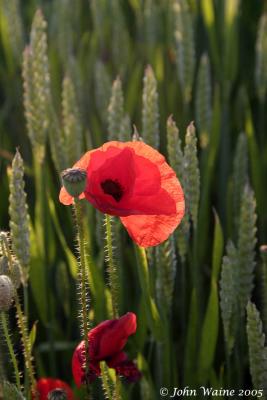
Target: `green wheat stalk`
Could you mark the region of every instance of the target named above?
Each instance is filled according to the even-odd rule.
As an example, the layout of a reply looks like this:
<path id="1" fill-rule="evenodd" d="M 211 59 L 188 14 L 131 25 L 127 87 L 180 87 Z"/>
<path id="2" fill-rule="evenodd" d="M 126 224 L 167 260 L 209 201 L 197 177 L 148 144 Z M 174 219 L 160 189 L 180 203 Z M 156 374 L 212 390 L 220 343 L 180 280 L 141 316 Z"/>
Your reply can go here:
<path id="1" fill-rule="evenodd" d="M 176 59 L 179 83 L 182 89 L 185 104 L 188 104 L 191 100 L 196 58 L 195 55 L 194 30 L 194 22 L 188 5 L 187 0 L 176 0 L 173 4 L 174 19 L 175 23 L 174 37 L 175 41 Z"/>
<path id="2" fill-rule="evenodd" d="M 235 222 L 235 226 L 238 227 L 239 221 L 241 201 L 243 188 L 245 187 L 248 182 L 248 158 L 247 139 L 245 133 L 240 133 L 237 143 L 234 157 L 233 180 L 233 215 Z"/>
<path id="3" fill-rule="evenodd" d="M 70 166 L 74 164 L 81 156 L 82 152 L 82 147 L 83 135 L 82 126 L 80 118 L 80 114 L 74 85 L 70 77 L 66 75 L 63 81 L 62 100 L 62 107 L 63 127 L 65 143 L 66 153 L 68 157 L 67 161 Z"/>
<path id="4" fill-rule="evenodd" d="M 220 283 L 220 303 L 222 319 L 223 322 L 224 336 L 228 354 L 230 354 L 232 350 L 236 338 L 237 324 L 239 320 L 238 314 L 239 306 L 237 297 L 238 283 L 238 253 L 233 243 L 229 241 L 226 248 L 226 254 L 223 258 Z"/>
<path id="5" fill-rule="evenodd" d="M 185 196 L 189 211 L 193 224 L 195 231 L 197 227 L 198 217 L 199 200 L 200 196 L 200 177 L 199 164 L 197 154 L 197 143 L 196 130 L 192 121 L 187 128 L 185 139 L 184 158 L 184 186 Z"/>
<path id="6" fill-rule="evenodd" d="M 201 56 L 198 72 L 197 74 L 196 89 L 195 100 L 196 120 L 196 124 L 199 130 L 200 134 L 200 144 L 203 149 L 208 146 L 212 119 L 212 100 L 211 96 L 212 94 L 211 73 L 210 68 L 210 63 L 208 55 L 206 53 Z"/>
<path id="7" fill-rule="evenodd" d="M 143 88 L 142 101 L 143 105 L 142 110 L 142 137 L 145 142 L 155 148 L 159 148 L 159 109 L 158 100 L 157 83 L 152 67 L 148 66 L 145 71 L 143 82 Z"/>
<path id="8" fill-rule="evenodd" d="M 108 140 L 118 140 L 120 135 L 122 122 L 124 117 L 124 100 L 121 81 L 119 77 L 117 77 L 112 86 L 111 96 L 108 108 Z"/>
<path id="9" fill-rule="evenodd" d="M 17 150 L 12 162 L 12 166 L 10 178 L 9 214 L 10 218 L 10 233 L 12 244 L 12 248 L 22 267 L 23 277 L 23 284 L 26 285 L 28 280 L 30 256 L 30 230 L 29 225 L 30 221 L 28 211 L 28 207 L 26 199 L 26 194 L 24 188 L 25 185 L 24 180 L 24 167 L 22 158 L 17 148 Z"/>
<path id="10" fill-rule="evenodd" d="M 264 398 L 266 398 L 267 382 L 267 348 L 265 345 L 265 336 L 263 332 L 261 318 L 260 320 L 260 315 L 255 305 L 249 301 L 246 308 L 247 312 L 247 332 L 249 351 L 250 372 L 251 374 L 254 388 L 258 390 L 261 389 L 264 391 Z"/>
<path id="11" fill-rule="evenodd" d="M 181 142 L 179 134 L 179 130 L 171 115 L 167 121 L 167 147 L 169 162 L 171 166 L 175 171 L 183 189 L 185 189 L 185 179 L 184 157 L 181 145 Z M 190 227 L 188 209 L 188 204 L 186 200 L 186 211 L 184 216 L 176 233 L 177 237 L 179 253 L 182 261 L 184 262 L 187 251 L 188 246 L 189 232 Z"/>
<path id="12" fill-rule="evenodd" d="M 238 234 L 238 243 L 237 247 L 238 253 L 238 282 L 239 282 L 237 295 L 238 295 L 241 313 L 243 313 L 248 301 L 251 296 L 252 290 L 254 286 L 253 279 L 254 281 L 255 256 L 256 234 L 257 229 L 256 226 L 256 215 L 255 211 L 256 207 L 256 203 L 253 190 L 247 185 L 246 185 L 243 191 L 241 202 L 240 219 Z"/>
<path id="13" fill-rule="evenodd" d="M 97 109 L 104 123 L 107 123 L 107 115 L 108 117 L 107 111 L 111 94 L 112 83 L 107 69 L 103 62 L 98 59 L 95 64 L 94 73 L 94 86 Z"/>

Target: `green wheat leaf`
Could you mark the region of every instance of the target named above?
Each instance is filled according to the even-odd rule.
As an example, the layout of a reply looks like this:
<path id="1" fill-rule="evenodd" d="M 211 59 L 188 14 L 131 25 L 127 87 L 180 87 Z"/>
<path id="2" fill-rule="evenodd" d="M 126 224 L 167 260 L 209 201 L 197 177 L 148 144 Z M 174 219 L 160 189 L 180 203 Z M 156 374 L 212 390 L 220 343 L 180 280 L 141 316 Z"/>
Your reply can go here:
<path id="1" fill-rule="evenodd" d="M 256 56 L 255 77 L 255 82 L 259 98 L 263 103 L 266 92 L 267 84 L 267 15 L 266 13 L 261 16 L 259 21 L 257 37 L 256 48 Z"/>
<path id="2" fill-rule="evenodd" d="M 223 251 L 223 234 L 222 229 L 218 215 L 215 213 L 215 224 L 213 248 L 212 269 L 210 292 L 205 316 L 202 328 L 199 356 L 199 381 L 202 385 L 207 380 L 211 371 L 214 360 L 216 347 L 218 339 L 219 327 L 219 298 L 217 280 L 218 275 L 221 264 L 221 262 Z"/>
<path id="3" fill-rule="evenodd" d="M 3 400 L 25 400 L 25 398 L 21 392 L 19 392 L 15 385 L 12 384 L 6 381 L 5 381 L 3 385 Z"/>

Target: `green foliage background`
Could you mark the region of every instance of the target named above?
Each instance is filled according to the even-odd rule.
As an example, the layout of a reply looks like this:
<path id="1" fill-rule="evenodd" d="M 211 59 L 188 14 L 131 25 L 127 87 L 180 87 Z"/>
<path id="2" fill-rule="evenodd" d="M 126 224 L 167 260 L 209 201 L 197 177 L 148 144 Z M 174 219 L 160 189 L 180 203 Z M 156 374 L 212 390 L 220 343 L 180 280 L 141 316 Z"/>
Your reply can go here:
<path id="1" fill-rule="evenodd" d="M 33 352 L 38 376 L 56 376 L 72 383 L 70 362 L 73 349 L 79 341 L 75 287 L 76 270 L 75 251 L 75 232 L 70 208 L 62 206 L 57 199 L 60 186 L 59 172 L 74 163 L 86 150 L 97 147 L 107 140 L 130 140 L 134 132 L 165 154 L 184 187 L 187 203 L 187 213 L 181 225 L 168 241 L 145 253 L 134 247 L 118 220 L 113 221 L 112 228 L 119 284 L 119 314 L 134 310 L 138 317 L 138 332 L 129 340 L 127 351 L 136 360 L 143 374 L 141 382 L 133 387 L 123 386 L 122 396 L 126 399 L 158 399 L 160 386 L 198 388 L 202 385 L 236 389 L 245 388 L 266 389 L 267 360 L 264 334 L 267 328 L 267 264 L 265 250 L 259 247 L 267 241 L 267 155 L 266 116 L 267 60 L 267 13 L 265 1 L 235 0 L 75 0 L 36 1 L 0 0 L 0 228 L 7 231 L 15 216 L 8 212 L 10 167 L 17 146 L 24 161 L 27 198 L 31 232 L 30 263 L 29 324 L 37 328 Z M 91 287 L 90 317 L 92 326 L 111 316 L 111 295 L 107 285 L 103 216 L 89 205 L 84 204 L 84 224 L 91 262 L 88 273 Z M 1 346 L 1 376 L 12 380 L 11 366 L 7 368 L 5 346 Z M 15 344 L 19 347 L 19 338 L 12 312 L 10 322 Z M 97 400 L 102 398 L 100 382 L 95 382 L 94 391 Z"/>

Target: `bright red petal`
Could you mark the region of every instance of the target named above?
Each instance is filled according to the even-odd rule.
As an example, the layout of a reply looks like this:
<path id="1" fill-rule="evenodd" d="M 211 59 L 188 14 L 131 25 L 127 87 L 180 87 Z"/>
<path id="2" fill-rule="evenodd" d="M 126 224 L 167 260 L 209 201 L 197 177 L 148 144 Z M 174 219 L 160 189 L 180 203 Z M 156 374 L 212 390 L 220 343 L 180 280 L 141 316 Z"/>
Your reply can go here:
<path id="1" fill-rule="evenodd" d="M 118 319 L 111 320 L 105 321 L 100 324 L 96 327 L 91 330 L 89 334 L 89 343 L 90 353 L 93 360 L 104 360 L 109 357 L 111 357 L 115 354 L 121 351 L 124 347 L 126 343 L 129 336 L 135 333 L 136 329 L 136 314 L 129 312 Z"/>
<path id="2" fill-rule="evenodd" d="M 52 390 L 59 389 L 59 388 L 65 390 L 67 394 L 67 399 L 70 400 L 74 400 L 74 395 L 69 385 L 63 381 L 59 379 L 47 378 L 42 378 L 37 381 L 36 387 L 38 394 L 38 400 L 47 400 L 48 393 L 52 391 Z M 34 400 L 34 396 L 32 396 L 33 400 Z"/>
<path id="3" fill-rule="evenodd" d="M 89 357 L 90 361 L 89 376 L 89 382 L 92 382 L 101 373 L 100 369 L 99 362 L 111 358 L 122 350 L 126 343 L 129 336 L 136 332 L 136 318 L 135 314 L 130 312 L 118 319 L 104 321 L 91 330 L 88 335 L 89 341 Z M 76 348 L 73 354 L 72 361 L 72 371 L 75 383 L 78 387 L 85 383 L 85 370 L 84 366 L 85 362 L 85 350 L 84 341 L 82 341 Z"/>
<path id="4" fill-rule="evenodd" d="M 86 197 L 93 205 L 101 211 L 113 215 L 120 216 L 123 224 L 134 241 L 139 245 L 143 247 L 155 246 L 166 240 L 180 222 L 184 214 L 185 207 L 183 190 L 173 170 L 166 162 L 164 157 L 156 150 L 142 142 L 113 142 L 105 143 L 101 148 L 86 153 L 75 166 L 87 169 L 89 177 L 87 187 L 85 191 Z M 115 181 L 118 177 L 126 191 L 119 201 L 112 195 L 104 193 L 102 185 L 103 179 L 109 178 Z M 60 195 L 60 201 L 64 204 L 71 204 L 74 200 L 62 189 Z"/>
<path id="5" fill-rule="evenodd" d="M 177 189 L 177 183 L 181 190 L 180 185 L 173 170 L 169 167 L 164 158 L 159 152 L 142 142 L 108 142 L 98 149 L 92 157 L 88 170 L 88 185 L 85 191 L 86 198 L 97 208 L 101 211 L 108 214 L 120 216 L 141 215 L 154 215 L 159 214 L 168 215 L 172 215 L 176 213 L 176 205 L 174 193 Z M 124 193 L 119 203 L 111 196 L 104 193 L 101 187 L 101 180 L 110 179 L 120 182 L 124 188 Z M 174 186 L 167 185 L 166 182 L 171 180 Z"/>
<path id="6" fill-rule="evenodd" d="M 85 350 L 84 341 L 82 341 L 76 348 L 73 354 L 72 361 L 72 372 L 75 383 L 79 388 L 82 384 L 85 384 L 85 367 L 84 369 L 85 361 Z M 93 382 L 96 378 L 98 376 L 100 376 L 101 370 L 98 362 L 95 362 L 91 361 L 90 363 L 90 367 L 88 372 L 89 378 L 89 382 Z"/>
<path id="7" fill-rule="evenodd" d="M 167 239 L 173 232 L 180 222 L 183 216 L 184 212 L 180 212 L 182 213 L 171 216 L 161 215 L 136 216 L 120 217 L 121 221 L 127 230 L 132 240 L 140 246 L 145 248 L 158 245 Z"/>
<path id="8" fill-rule="evenodd" d="M 132 196 L 132 191 L 134 186 L 135 178 L 134 153 L 132 149 L 128 148 L 121 149 L 111 146 L 104 152 L 101 148 L 94 153 L 91 158 L 90 164 L 87 170 L 88 180 L 85 192 L 86 199 L 102 212 L 115 215 L 129 215 L 128 199 Z M 105 193 L 102 186 L 107 180 L 117 183 L 121 189 L 122 198 L 116 200 L 111 194 Z"/>
<path id="9" fill-rule="evenodd" d="M 166 162 L 164 157 L 151 147 L 146 145 L 142 142 L 131 142 L 127 143 L 130 147 L 134 146 L 135 152 L 138 154 L 148 158 L 154 162 L 158 166 L 161 178 L 161 187 L 169 194 L 176 204 L 176 210 L 172 215 L 168 215 L 159 213 L 158 215 L 135 215 L 123 217 L 120 218 L 132 239 L 140 246 L 145 247 L 155 246 L 166 240 L 178 225 L 183 217 L 185 208 L 183 191 L 179 182 L 174 172 Z M 160 197 L 158 200 L 161 205 Z"/>

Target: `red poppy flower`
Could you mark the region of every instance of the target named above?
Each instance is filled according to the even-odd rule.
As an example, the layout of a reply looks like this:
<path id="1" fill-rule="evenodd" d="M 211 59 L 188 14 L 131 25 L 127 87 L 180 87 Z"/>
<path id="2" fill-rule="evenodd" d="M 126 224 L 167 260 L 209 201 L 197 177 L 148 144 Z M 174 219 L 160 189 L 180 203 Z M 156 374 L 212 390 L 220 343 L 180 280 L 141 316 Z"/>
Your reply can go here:
<path id="1" fill-rule="evenodd" d="M 140 141 L 123 143 L 112 141 L 95 150 L 89 151 L 72 167 L 87 170 L 87 181 L 85 190 L 79 198 L 85 198 L 103 213 L 118 216 L 132 238 L 137 244 L 143 247 L 155 246 L 167 239 L 180 222 L 184 214 L 184 195 L 180 184 L 174 172 L 160 153 L 148 145 Z M 63 204 L 68 205 L 73 204 L 73 198 L 62 187 L 59 198 Z"/>
<path id="2" fill-rule="evenodd" d="M 126 354 L 122 351 L 126 343 L 129 336 L 135 333 L 136 329 L 136 317 L 134 313 L 129 312 L 118 319 L 104 321 L 91 330 L 88 335 L 89 345 L 89 359 L 90 361 L 88 374 L 89 381 L 92 382 L 95 378 L 101 374 L 100 365 L 100 361 L 105 361 L 110 368 L 114 368 L 117 374 L 124 377 L 130 382 L 136 382 L 141 376 L 141 374 L 134 363 L 128 359 Z M 78 387 L 85 382 L 85 370 L 84 366 L 85 362 L 85 344 L 83 340 L 75 349 L 72 360 L 72 371 L 75 382 Z"/>
<path id="3" fill-rule="evenodd" d="M 70 400 L 74 400 L 74 395 L 72 390 L 68 384 L 63 381 L 59 379 L 47 378 L 42 378 L 37 381 L 36 388 L 38 395 L 38 400 L 47 400 L 48 394 L 52 391 L 56 389 L 64 389 L 67 394 L 67 399 Z M 34 400 L 35 400 L 35 396 L 32 396 Z"/>

